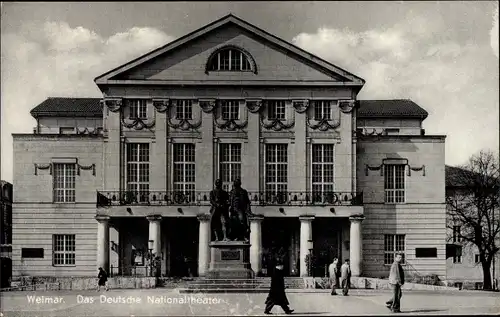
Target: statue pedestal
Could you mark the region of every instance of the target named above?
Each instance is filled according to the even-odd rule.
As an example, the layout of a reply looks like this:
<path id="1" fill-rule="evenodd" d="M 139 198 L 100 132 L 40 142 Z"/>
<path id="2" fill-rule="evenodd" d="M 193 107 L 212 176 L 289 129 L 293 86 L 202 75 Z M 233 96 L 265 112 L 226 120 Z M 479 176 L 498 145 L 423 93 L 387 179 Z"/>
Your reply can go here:
<path id="1" fill-rule="evenodd" d="M 206 274 L 206 278 L 211 279 L 250 279 L 254 277 L 254 272 L 252 271 L 249 259 L 250 257 L 250 244 L 242 241 L 215 241 L 210 243 L 211 253 L 211 259 L 209 269 Z"/>

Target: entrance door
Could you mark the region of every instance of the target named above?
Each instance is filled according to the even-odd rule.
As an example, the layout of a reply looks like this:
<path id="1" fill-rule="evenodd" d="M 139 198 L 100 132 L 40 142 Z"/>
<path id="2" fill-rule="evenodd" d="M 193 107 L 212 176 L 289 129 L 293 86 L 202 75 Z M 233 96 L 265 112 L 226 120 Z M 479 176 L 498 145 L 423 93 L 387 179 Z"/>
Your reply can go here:
<path id="1" fill-rule="evenodd" d="M 314 258 L 313 269 L 313 275 L 316 277 L 321 277 L 328 276 L 328 267 L 335 257 L 339 258 L 339 262 L 341 255 L 340 250 L 341 250 L 340 246 L 341 226 L 339 225 L 338 218 L 328 218 L 316 218 L 313 223 L 313 254 Z"/>
<path id="2" fill-rule="evenodd" d="M 197 276 L 198 248 L 198 237 L 199 225 L 196 218 L 185 218 L 169 218 L 168 233 L 169 231 L 168 238 L 170 242 L 170 251 L 168 255 L 170 258 L 170 275 L 177 277 L 192 277 Z"/>
<path id="3" fill-rule="evenodd" d="M 270 276 L 277 260 L 279 260 L 283 263 L 285 276 L 290 276 L 291 274 L 290 259 L 292 250 L 291 245 L 291 237 L 295 228 L 294 224 L 297 219 L 289 218 L 279 218 L 265 218 L 262 224 L 263 261 L 262 265 L 265 275 Z"/>

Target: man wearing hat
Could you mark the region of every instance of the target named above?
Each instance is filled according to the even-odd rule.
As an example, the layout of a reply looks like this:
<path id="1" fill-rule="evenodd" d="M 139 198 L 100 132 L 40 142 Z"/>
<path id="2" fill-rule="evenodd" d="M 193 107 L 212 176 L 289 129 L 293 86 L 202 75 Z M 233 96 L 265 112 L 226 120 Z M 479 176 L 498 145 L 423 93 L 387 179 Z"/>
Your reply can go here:
<path id="1" fill-rule="evenodd" d="M 290 314 L 294 311 L 288 307 L 289 303 L 285 293 L 285 289 L 283 267 L 283 262 L 280 260 L 278 260 L 274 269 L 272 276 L 271 283 L 271 287 L 267 298 L 265 303 L 266 305 L 264 313 L 267 314 L 271 314 L 271 311 L 274 305 L 278 305 L 282 307 L 282 308 L 286 314 Z"/>

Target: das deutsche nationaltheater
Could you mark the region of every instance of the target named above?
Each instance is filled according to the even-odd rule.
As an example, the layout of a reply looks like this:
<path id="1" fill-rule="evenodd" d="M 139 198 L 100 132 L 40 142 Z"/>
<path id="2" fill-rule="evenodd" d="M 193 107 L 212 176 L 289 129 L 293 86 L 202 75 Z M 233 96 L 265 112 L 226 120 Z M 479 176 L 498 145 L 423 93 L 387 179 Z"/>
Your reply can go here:
<path id="1" fill-rule="evenodd" d="M 103 267 L 115 275 L 147 275 L 148 255 L 153 254 L 160 259 L 159 269 L 162 276 L 204 276 L 210 261 L 210 193 L 217 178 L 228 192 L 237 177 L 248 192 L 254 216 L 250 218 L 250 262 L 254 272 L 266 276 L 271 258 L 277 254 L 285 261 L 285 271 L 288 276 L 324 276 L 326 268 L 333 258 L 350 259 L 353 276 L 386 277 L 396 252 L 403 253 L 405 266 L 424 275 L 446 277 L 445 136 L 425 134 L 422 124 L 429 114 L 412 100 L 358 100 L 357 96 L 365 83 L 363 79 L 232 15 L 229 15 L 96 78 L 95 83 L 102 93 L 102 98 L 48 98 L 30 112 L 38 123 L 32 134 L 14 134 L 13 276 L 95 276 L 97 267 Z"/>

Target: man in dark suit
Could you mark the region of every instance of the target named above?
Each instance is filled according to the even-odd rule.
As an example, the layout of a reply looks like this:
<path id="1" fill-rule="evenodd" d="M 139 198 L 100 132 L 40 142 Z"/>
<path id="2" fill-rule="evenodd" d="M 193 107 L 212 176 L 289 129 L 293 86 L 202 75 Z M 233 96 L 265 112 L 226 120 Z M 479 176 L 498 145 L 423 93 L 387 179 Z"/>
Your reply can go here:
<path id="1" fill-rule="evenodd" d="M 267 298 L 265 303 L 266 305 L 264 313 L 267 314 L 271 314 L 271 311 L 274 305 L 278 305 L 282 307 L 282 308 L 286 314 L 290 314 L 294 311 L 288 307 L 289 303 L 285 293 L 284 275 L 283 270 L 283 265 L 281 261 L 278 261 L 271 278 L 271 287 Z"/>
<path id="2" fill-rule="evenodd" d="M 392 312 L 396 313 L 400 312 L 400 300 L 402 296 L 402 292 L 401 288 L 404 284 L 404 271 L 400 263 L 402 259 L 402 254 L 396 254 L 395 258 L 390 270 L 389 279 L 389 283 L 391 286 L 393 291 L 393 295 L 391 299 L 385 303 Z"/>

